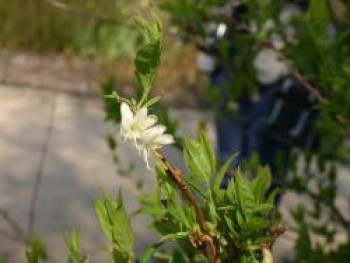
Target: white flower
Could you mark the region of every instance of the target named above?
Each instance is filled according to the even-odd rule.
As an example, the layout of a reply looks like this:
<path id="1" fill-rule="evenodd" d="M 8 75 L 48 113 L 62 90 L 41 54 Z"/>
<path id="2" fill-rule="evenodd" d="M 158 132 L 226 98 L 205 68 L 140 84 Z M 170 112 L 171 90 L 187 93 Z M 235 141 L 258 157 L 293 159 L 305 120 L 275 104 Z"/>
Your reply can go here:
<path id="1" fill-rule="evenodd" d="M 150 167 L 149 164 L 148 159 L 149 155 L 162 147 L 162 146 L 174 143 L 173 135 L 165 134 L 164 133 L 166 129 L 163 125 L 157 125 L 145 130 L 140 139 L 140 144 L 138 147 L 143 156 L 148 168 Z"/>
<path id="2" fill-rule="evenodd" d="M 130 108 L 126 103 L 121 103 L 121 127 L 120 132 L 122 136 L 123 136 L 125 140 L 131 140 L 136 143 L 138 138 L 140 138 L 142 133 L 148 128 L 154 125 L 157 121 L 157 117 L 153 115 L 147 115 L 147 108 L 144 107 L 135 112 L 135 115 Z"/>
<path id="3" fill-rule="evenodd" d="M 164 133 L 166 129 L 163 125 L 155 125 L 157 121 L 157 117 L 153 115 L 148 115 L 147 108 L 144 107 L 138 110 L 134 113 L 126 103 L 121 103 L 121 127 L 120 131 L 125 140 L 128 140 L 133 142 L 140 153 L 142 153 L 148 169 L 150 167 L 148 161 L 150 154 L 154 153 L 158 149 L 165 145 L 174 143 L 173 135 L 165 134 Z"/>

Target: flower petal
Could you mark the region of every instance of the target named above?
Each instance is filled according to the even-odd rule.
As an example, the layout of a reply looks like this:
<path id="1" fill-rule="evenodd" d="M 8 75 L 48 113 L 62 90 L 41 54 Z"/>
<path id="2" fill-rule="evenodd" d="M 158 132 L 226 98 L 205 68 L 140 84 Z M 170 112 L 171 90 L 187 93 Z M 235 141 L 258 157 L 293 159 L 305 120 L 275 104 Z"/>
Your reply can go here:
<path id="1" fill-rule="evenodd" d="M 129 126 L 132 121 L 133 121 L 134 117 L 133 113 L 129 106 L 125 103 L 123 102 L 121 105 L 120 109 L 121 113 L 121 125 L 125 127 Z"/>
<path id="2" fill-rule="evenodd" d="M 156 125 L 144 131 L 142 135 L 141 136 L 142 141 L 143 139 L 144 144 L 152 144 L 152 143 L 155 139 L 163 134 L 166 128 L 162 125 Z"/>
<path id="3" fill-rule="evenodd" d="M 159 125 L 161 124 L 154 126 L 148 129 L 147 131 L 149 131 L 152 135 L 156 135 L 159 136 L 163 134 L 165 132 L 166 128 L 164 125 Z"/>
<path id="4" fill-rule="evenodd" d="M 168 134 L 164 134 L 161 136 L 156 138 L 155 143 L 162 145 L 172 144 L 174 143 L 174 139 L 172 135 Z"/>
<path id="5" fill-rule="evenodd" d="M 140 109 L 135 113 L 135 122 L 139 123 L 143 121 L 143 120 L 147 118 L 147 109 L 148 108 L 144 107 Z"/>
<path id="6" fill-rule="evenodd" d="M 142 119 L 141 126 L 142 128 L 147 129 L 154 125 L 158 120 L 158 118 L 154 115 L 151 115 L 147 116 L 143 121 Z"/>

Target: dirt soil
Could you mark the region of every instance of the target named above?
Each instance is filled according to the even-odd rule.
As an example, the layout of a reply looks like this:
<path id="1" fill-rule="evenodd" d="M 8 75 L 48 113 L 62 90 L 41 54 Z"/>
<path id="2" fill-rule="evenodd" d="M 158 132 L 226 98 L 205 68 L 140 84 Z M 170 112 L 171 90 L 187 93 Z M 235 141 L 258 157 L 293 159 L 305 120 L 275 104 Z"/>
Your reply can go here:
<path id="1" fill-rule="evenodd" d="M 113 76 L 117 78 L 119 84 L 117 89 L 119 93 L 126 95 L 133 95 L 134 68 L 132 61 L 125 59 L 119 59 L 115 61 L 103 62 L 94 59 L 71 57 L 60 55 L 51 54 L 47 55 L 41 55 L 24 52 L 18 52 L 0 51 L 0 83 L 20 87 L 27 86 L 49 90 L 55 90 L 67 93 L 85 96 L 100 96 L 99 84 L 108 76 Z M 203 93 L 196 80 L 196 72 L 194 52 L 190 52 L 173 59 L 166 59 L 159 71 L 157 80 L 155 86 L 155 94 L 162 95 L 162 102 L 168 106 L 179 108 L 183 107 L 190 108 L 202 108 L 206 106 L 202 95 Z"/>

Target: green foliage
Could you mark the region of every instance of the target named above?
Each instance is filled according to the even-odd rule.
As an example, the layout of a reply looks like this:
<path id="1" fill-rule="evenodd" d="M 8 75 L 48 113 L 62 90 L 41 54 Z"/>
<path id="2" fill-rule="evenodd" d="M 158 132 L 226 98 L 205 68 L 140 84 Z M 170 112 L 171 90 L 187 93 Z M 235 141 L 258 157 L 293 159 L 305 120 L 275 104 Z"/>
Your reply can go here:
<path id="1" fill-rule="evenodd" d="M 68 262 L 71 263 L 88 263 L 89 261 L 88 257 L 83 255 L 80 249 L 80 233 L 76 230 L 74 231 L 73 231 L 71 236 L 69 240 L 67 238 L 66 242 L 68 247 Z"/>
<path id="2" fill-rule="evenodd" d="M 259 170 L 255 179 L 250 181 L 242 175 L 241 171 L 237 170 L 235 173 L 235 178 L 229 184 L 226 196 L 232 209 L 227 212 L 229 216 L 225 215 L 225 220 L 229 229 L 229 232 L 232 238 L 236 239 L 235 244 L 239 247 L 249 246 L 250 242 L 252 246 L 257 245 L 261 242 L 268 242 L 262 237 L 260 232 L 269 227 L 272 223 L 268 217 L 273 208 L 273 195 L 271 195 L 269 199 L 265 199 L 265 195 L 270 186 L 270 174 L 266 167 Z"/>
<path id="3" fill-rule="evenodd" d="M 212 151 L 212 147 L 208 142 L 205 134 L 202 130 L 199 140 L 184 139 L 184 157 L 189 169 L 190 175 L 184 177 L 190 188 L 202 197 L 200 203 L 210 229 L 210 233 L 214 236 L 219 247 L 221 262 L 226 262 L 230 256 L 229 247 L 234 247 L 238 262 L 256 262 L 257 255 L 261 248 L 269 244 L 273 238 L 268 235 L 268 228 L 279 227 L 277 218 L 274 214 L 273 193 L 267 199 L 266 195 L 271 183 L 271 176 L 268 168 L 259 168 L 254 179 L 249 181 L 240 169 L 234 171 L 234 178 L 230 181 L 227 191 L 219 188 L 223 176 L 236 156 L 232 156 L 217 172 L 215 165 L 210 166 L 210 158 Z M 169 178 L 162 164 L 158 162 L 157 169 L 158 191 L 148 196 L 144 196 L 141 200 L 142 207 L 140 212 L 148 214 L 153 218 L 153 226 L 164 238 L 177 241 L 180 247 L 191 261 L 199 253 L 194 250 L 196 245 L 194 238 L 203 235 L 199 226 L 201 224 L 193 210 L 187 203 L 182 195 L 176 191 L 176 186 Z M 152 253 L 160 246 L 158 242 L 152 249 Z M 179 199 L 183 199 L 182 204 L 177 203 Z"/>
<path id="4" fill-rule="evenodd" d="M 100 86 L 102 93 L 105 96 L 103 97 L 105 112 L 105 120 L 108 121 L 115 122 L 119 122 L 121 118 L 119 109 L 120 105 L 118 101 L 114 95 L 113 97 L 107 96 L 114 93 L 116 89 L 116 82 L 113 78 L 109 78 L 102 82 Z"/>
<path id="5" fill-rule="evenodd" d="M 147 101 L 147 97 L 151 88 L 156 75 L 157 69 L 160 64 L 160 59 L 162 48 L 163 42 L 163 38 L 162 27 L 159 20 L 155 19 L 152 23 L 148 23 L 140 18 L 139 17 L 136 21 L 138 28 L 142 34 L 146 42 L 146 44 L 138 51 L 134 62 L 136 68 L 135 72 L 137 83 L 142 95 L 138 107 L 141 107 L 145 105 L 150 105 L 154 104 L 158 100 L 152 99 L 151 101 Z"/>
<path id="6" fill-rule="evenodd" d="M 311 0 L 310 2 L 310 6 L 308 16 L 308 22 L 311 30 L 315 37 L 320 38 L 325 38 L 330 20 L 329 15 L 329 11 L 327 5 L 326 0 Z"/>
<path id="7" fill-rule="evenodd" d="M 196 141 L 186 138 L 184 140 L 184 159 L 190 172 L 191 177 L 200 180 L 208 185 L 210 180 L 211 175 L 214 170 L 212 159 L 211 161 L 212 155 L 211 157 L 212 151 L 208 147 L 206 140 Z"/>
<path id="8" fill-rule="evenodd" d="M 134 257 L 133 253 L 134 239 L 133 233 L 129 217 L 124 206 L 122 198 L 120 192 L 118 198 L 114 199 L 105 193 L 102 200 L 95 198 L 95 209 L 102 229 L 105 235 L 109 241 L 113 243 L 113 258 L 114 262 L 132 262 Z"/>
<path id="9" fill-rule="evenodd" d="M 137 1 L 113 0 L 97 0 L 72 0 L 70 1 L 60 0 L 58 6 L 64 6 L 62 9 L 49 3 L 56 1 L 38 0 L 27 1 L 25 0 L 13 0 L 6 2 L 2 1 L 0 4 L 0 33 L 1 35 L 0 46 L 5 48 L 25 50 L 44 53 L 53 52 L 63 52 L 72 53 L 80 55 L 105 57 L 110 58 L 125 56 L 132 58 L 138 46 L 138 34 L 128 25 L 130 14 L 136 10 L 141 11 L 142 9 Z"/>
<path id="10" fill-rule="evenodd" d="M 27 251 L 26 252 L 26 256 L 28 263 L 37 263 L 41 262 L 45 260 L 47 255 L 46 250 L 46 248 L 43 242 L 37 237 L 33 237 L 29 242 Z"/>
<path id="11" fill-rule="evenodd" d="M 235 159 L 238 155 L 238 153 L 233 155 L 229 158 L 225 162 L 216 175 L 213 182 L 213 189 L 215 190 L 219 190 L 221 183 L 222 182 L 225 175 L 228 171 L 230 167 L 230 166 Z"/>

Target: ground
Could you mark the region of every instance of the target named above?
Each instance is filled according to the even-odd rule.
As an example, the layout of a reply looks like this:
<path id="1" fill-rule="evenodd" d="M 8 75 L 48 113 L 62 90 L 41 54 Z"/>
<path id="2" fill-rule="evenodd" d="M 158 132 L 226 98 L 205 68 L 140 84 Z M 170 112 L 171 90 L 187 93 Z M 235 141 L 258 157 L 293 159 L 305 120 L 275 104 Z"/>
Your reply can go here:
<path id="1" fill-rule="evenodd" d="M 63 237 L 75 228 L 81 229 L 83 236 L 83 247 L 91 256 L 91 262 L 104 262 L 106 257 L 106 247 L 93 208 L 93 197 L 99 195 L 102 188 L 114 194 L 121 188 L 129 213 L 138 209 L 138 191 L 134 183 L 140 179 L 144 180 L 146 192 L 155 183 L 151 172 L 145 172 L 143 161 L 129 144 L 120 143 L 118 153 L 120 159 L 116 169 L 103 138 L 107 130 L 117 129 L 103 123 L 103 106 L 100 97 L 78 96 L 57 91 L 0 85 L 0 207 L 6 207 L 12 216 L 26 229 L 31 192 L 40 161 L 43 160 L 43 175 L 39 192 L 36 214 L 35 232 L 47 243 L 50 256 L 54 262 L 65 262 L 66 255 Z M 211 138 L 215 141 L 215 131 L 212 114 L 206 112 L 191 110 L 172 110 L 172 116 L 180 121 L 181 131 L 194 135 L 198 122 L 203 119 L 207 121 Z M 136 251 L 141 252 L 150 244 L 158 239 L 147 227 L 148 218 L 141 216 L 134 216 L 132 220 L 136 238 Z M 24 248 L 18 243 L 10 241 L 0 236 L 0 254 L 7 254 L 10 262 L 24 262 Z M 275 252 L 277 258 L 290 254 L 296 236 L 289 231 L 277 242 Z M 287 194 L 284 198 L 280 208 L 285 215 L 288 208 L 295 205 L 298 201 L 307 202 L 303 197 Z M 340 192 L 346 194 L 350 185 L 349 171 L 343 170 L 339 185 Z M 182 165 L 180 154 L 173 149 L 168 149 L 167 153 L 176 164 Z M 131 162 L 136 168 L 128 175 L 121 175 L 118 170 L 126 170 Z M 336 202 L 341 207 L 347 210 L 347 199 L 343 196 Z M 46 151 L 44 146 L 50 126 L 52 130 Z M 0 221 L 0 231 L 6 225 Z"/>

